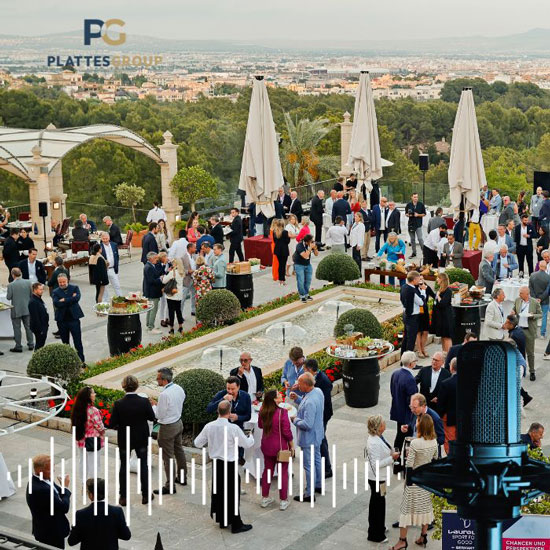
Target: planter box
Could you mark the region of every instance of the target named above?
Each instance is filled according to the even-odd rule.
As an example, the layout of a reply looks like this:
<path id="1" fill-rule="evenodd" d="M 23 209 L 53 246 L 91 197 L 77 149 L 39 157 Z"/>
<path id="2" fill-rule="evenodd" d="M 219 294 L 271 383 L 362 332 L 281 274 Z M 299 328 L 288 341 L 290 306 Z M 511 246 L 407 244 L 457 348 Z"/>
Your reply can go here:
<path id="1" fill-rule="evenodd" d="M 142 244 L 142 240 L 143 236 L 149 231 L 145 229 L 139 232 L 135 232 L 132 237 L 131 245 L 135 247 L 141 248 Z"/>

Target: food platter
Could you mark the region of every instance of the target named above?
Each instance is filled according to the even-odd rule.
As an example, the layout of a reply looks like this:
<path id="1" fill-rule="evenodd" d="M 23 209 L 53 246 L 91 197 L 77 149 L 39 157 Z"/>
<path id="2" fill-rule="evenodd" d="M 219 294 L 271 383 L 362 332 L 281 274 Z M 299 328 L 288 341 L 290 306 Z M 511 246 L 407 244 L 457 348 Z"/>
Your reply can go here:
<path id="1" fill-rule="evenodd" d="M 326 348 L 326 353 L 332 357 L 344 359 L 378 359 L 394 351 L 394 345 L 382 339 L 374 339 L 367 337 L 359 338 L 349 344 L 341 343 L 334 344 Z"/>

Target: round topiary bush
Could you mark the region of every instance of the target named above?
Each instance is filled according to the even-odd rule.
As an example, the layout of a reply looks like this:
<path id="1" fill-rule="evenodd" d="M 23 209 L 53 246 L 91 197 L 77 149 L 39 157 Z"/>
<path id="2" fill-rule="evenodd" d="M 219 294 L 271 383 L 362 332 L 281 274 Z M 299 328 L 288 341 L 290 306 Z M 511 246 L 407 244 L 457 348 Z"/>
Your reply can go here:
<path id="1" fill-rule="evenodd" d="M 365 337 L 378 338 L 383 338 L 383 333 L 381 325 L 373 313 L 365 309 L 361 309 L 357 308 L 341 314 L 335 326 L 334 331 L 335 337 L 342 337 L 345 333 L 345 325 L 351 324 L 354 328 L 354 332 L 361 332 Z"/>
<path id="2" fill-rule="evenodd" d="M 450 285 L 455 282 L 464 283 L 469 287 L 475 284 L 475 281 L 473 277 L 470 272 L 460 268 L 450 268 L 445 270 L 445 272 L 449 278 Z"/>
<path id="3" fill-rule="evenodd" d="M 80 374 L 82 366 L 82 362 L 75 349 L 66 344 L 54 343 L 46 346 L 34 352 L 27 366 L 27 375 L 35 377 L 48 376 L 60 381 L 69 383 L 77 378 Z"/>
<path id="4" fill-rule="evenodd" d="M 207 293 L 197 304 L 196 313 L 197 320 L 207 326 L 213 326 L 223 324 L 227 322 L 234 321 L 241 314 L 241 308 L 239 300 L 231 291 L 223 289 L 216 289 Z"/>
<path id="5" fill-rule="evenodd" d="M 182 387 L 186 394 L 186 400 L 183 408 L 182 421 L 189 424 L 203 424 L 215 419 L 218 415 L 215 413 L 207 413 L 205 409 L 216 393 L 225 387 L 225 380 L 223 376 L 216 372 L 208 369 L 197 369 L 187 370 L 179 374 L 174 378 L 174 382 Z"/>
<path id="6" fill-rule="evenodd" d="M 340 253 L 334 253 L 324 257 L 319 263 L 316 270 L 316 278 L 320 280 L 325 280 L 338 285 L 344 284 L 346 281 L 355 280 L 361 277 L 359 268 L 355 261 L 348 255 Z"/>

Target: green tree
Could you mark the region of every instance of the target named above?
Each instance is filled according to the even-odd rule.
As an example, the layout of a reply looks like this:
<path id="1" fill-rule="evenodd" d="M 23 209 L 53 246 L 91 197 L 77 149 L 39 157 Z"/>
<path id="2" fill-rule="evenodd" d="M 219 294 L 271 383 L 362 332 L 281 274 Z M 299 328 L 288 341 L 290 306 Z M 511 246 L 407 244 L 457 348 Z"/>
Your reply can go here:
<path id="1" fill-rule="evenodd" d="M 218 190 L 215 179 L 204 169 L 197 165 L 195 166 L 181 168 L 172 180 L 170 184 L 173 191 L 183 203 L 189 203 L 191 211 L 195 211 L 195 202 L 201 198 L 216 198 L 218 195 Z"/>
<path id="2" fill-rule="evenodd" d="M 123 182 L 115 187 L 115 194 L 116 198 L 123 206 L 131 208 L 134 223 L 136 222 L 135 207 L 141 203 L 145 197 L 145 190 L 137 185 L 129 184 Z"/>

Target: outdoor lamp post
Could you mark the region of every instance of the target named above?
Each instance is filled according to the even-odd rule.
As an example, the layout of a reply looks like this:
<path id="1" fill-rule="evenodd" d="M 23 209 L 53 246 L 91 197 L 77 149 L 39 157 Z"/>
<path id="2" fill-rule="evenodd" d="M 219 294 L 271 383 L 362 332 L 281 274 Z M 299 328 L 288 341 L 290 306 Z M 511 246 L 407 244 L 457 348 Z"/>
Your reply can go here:
<path id="1" fill-rule="evenodd" d="M 419 169 L 421 170 L 423 179 L 422 194 L 422 201 L 425 205 L 425 191 L 426 173 L 429 168 L 429 155 L 422 152 L 419 156 Z"/>

